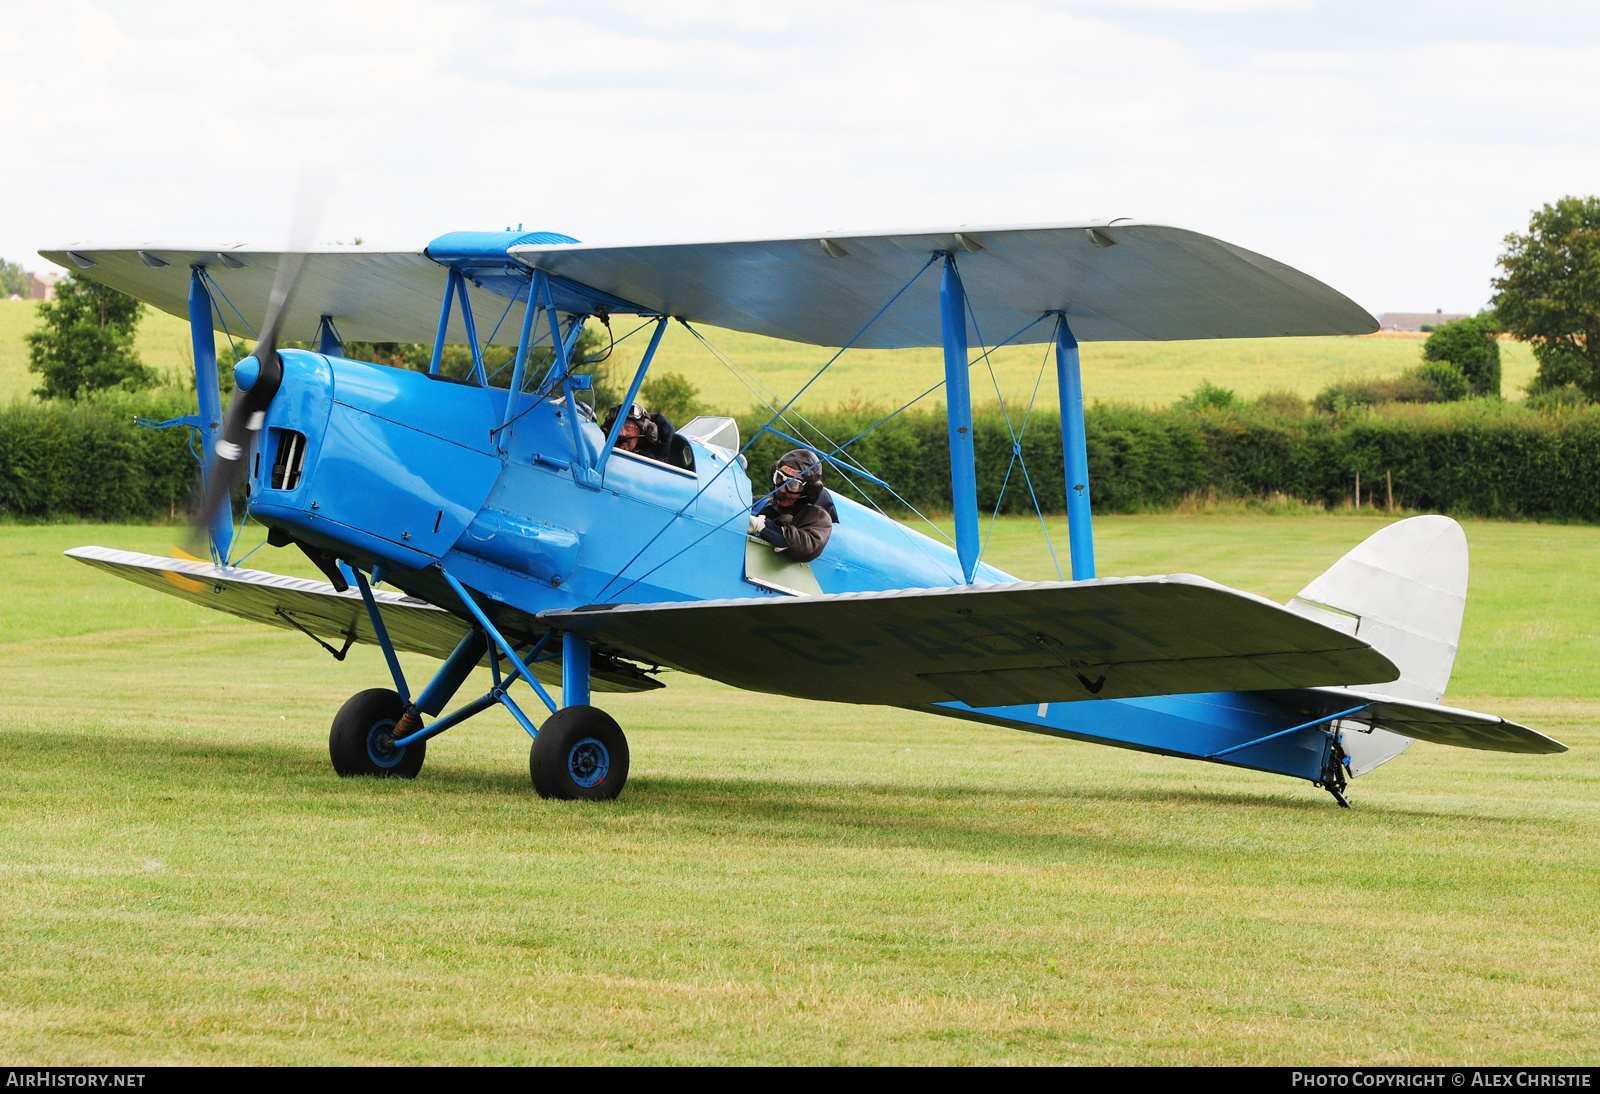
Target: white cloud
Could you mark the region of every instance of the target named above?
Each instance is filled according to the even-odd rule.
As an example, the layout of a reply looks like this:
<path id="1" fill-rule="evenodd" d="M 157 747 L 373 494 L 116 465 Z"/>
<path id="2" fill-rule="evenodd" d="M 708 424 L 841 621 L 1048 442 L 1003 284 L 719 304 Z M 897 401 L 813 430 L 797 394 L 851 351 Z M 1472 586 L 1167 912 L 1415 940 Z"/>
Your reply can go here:
<path id="1" fill-rule="evenodd" d="M 819 2 L 756 4 L 614 2 L 606 5 L 287 2 L 255 14 L 203 3 L 69 3 L 10 10 L 0 24 L 0 62 L 29 102 L 0 119 L 9 170 L 1 183 L 0 254 L 16 259 L 46 244 L 79 238 L 281 239 L 302 165 L 338 180 L 323 235 L 416 245 L 445 230 L 523 222 L 605 239 L 711 236 L 814 228 L 1004 222 L 1126 215 L 1184 223 L 1304 267 L 1374 308 L 1473 308 L 1485 300 L 1501 235 L 1524 224 L 1530 208 L 1568 192 L 1592 192 L 1600 165 L 1600 128 L 1591 111 L 1600 87 L 1600 42 L 1580 17 L 1574 34 L 1509 37 L 1492 5 L 1443 19 L 1432 5 L 1390 5 L 1345 16 L 1324 4 L 1227 2 L 1112 4 Z"/>

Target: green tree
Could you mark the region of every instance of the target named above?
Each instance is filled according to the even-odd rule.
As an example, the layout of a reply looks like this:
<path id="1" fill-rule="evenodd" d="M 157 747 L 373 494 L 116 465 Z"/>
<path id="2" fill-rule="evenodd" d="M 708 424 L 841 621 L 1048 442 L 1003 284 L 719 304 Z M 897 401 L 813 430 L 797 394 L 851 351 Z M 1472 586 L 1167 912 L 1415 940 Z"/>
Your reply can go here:
<path id="1" fill-rule="evenodd" d="M 1423 348 L 1423 356 L 1426 362 L 1446 363 L 1455 367 L 1466 380 L 1471 394 L 1481 396 L 1500 396 L 1502 372 L 1499 347 L 1496 337 L 1499 330 L 1498 320 L 1491 312 L 1477 316 L 1444 324 L 1432 331 Z"/>
<path id="2" fill-rule="evenodd" d="M 1193 411 L 1218 410 L 1224 411 L 1238 409 L 1243 405 L 1233 390 L 1212 384 L 1209 380 L 1203 380 L 1190 395 L 1181 398 L 1174 404 L 1177 409 Z"/>
<path id="3" fill-rule="evenodd" d="M 1448 402 L 1460 401 L 1475 393 L 1470 378 L 1455 364 L 1447 360 L 1427 360 L 1402 375 L 1402 379 L 1415 378 L 1431 388 L 1431 395 L 1417 401 Z"/>
<path id="4" fill-rule="evenodd" d="M 43 376 L 43 386 L 34 392 L 44 398 L 78 399 L 94 391 L 120 387 L 131 391 L 150 386 L 158 380 L 154 372 L 142 364 L 133 346 L 136 325 L 143 312 L 144 304 L 116 290 L 71 274 L 56 284 L 56 301 L 39 304 L 39 313 L 45 327 L 24 336 L 30 347 L 29 370 Z"/>
<path id="5" fill-rule="evenodd" d="M 1494 309 L 1505 329 L 1518 338 L 1531 343 L 1540 368 L 1528 391 L 1537 395 L 1571 385 L 1592 400 L 1600 400 L 1600 197 L 1568 197 L 1533 213 L 1527 235 L 1512 233 L 1505 238 L 1507 249 L 1498 261 L 1505 275 L 1495 279 Z"/>
<path id="6" fill-rule="evenodd" d="M 14 294 L 27 299 L 31 291 L 31 281 L 29 275 L 20 264 L 0 259 L 0 298 L 8 298 Z"/>
<path id="7" fill-rule="evenodd" d="M 657 376 L 651 376 L 641 385 L 640 400 L 650 412 L 663 414 L 678 427 L 700 414 L 699 389 L 681 373 L 667 372 Z"/>

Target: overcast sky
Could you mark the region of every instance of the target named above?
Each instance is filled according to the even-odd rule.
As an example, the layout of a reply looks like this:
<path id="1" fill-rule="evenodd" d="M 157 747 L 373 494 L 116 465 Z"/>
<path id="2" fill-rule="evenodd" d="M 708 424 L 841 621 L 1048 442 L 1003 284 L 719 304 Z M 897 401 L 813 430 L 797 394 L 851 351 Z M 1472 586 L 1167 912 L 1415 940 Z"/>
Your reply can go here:
<path id="1" fill-rule="evenodd" d="M 611 242 L 1128 217 L 1179 224 L 1261 251 L 1327 281 L 1371 310 L 1474 310 L 1486 303 L 1503 235 L 1526 226 L 1530 210 L 1564 195 L 1600 193 L 1600 4 L 1229 0 L 950 3 L 841 0 L 782 2 L 413 3 L 276 0 L 274 4 L 0 0 L 0 68 L 10 93 L 0 119 L 0 255 L 42 269 L 38 248 L 77 241 L 281 244 L 302 169 L 325 172 L 334 183 L 319 237 L 415 247 L 448 230 L 533 226 Z"/>

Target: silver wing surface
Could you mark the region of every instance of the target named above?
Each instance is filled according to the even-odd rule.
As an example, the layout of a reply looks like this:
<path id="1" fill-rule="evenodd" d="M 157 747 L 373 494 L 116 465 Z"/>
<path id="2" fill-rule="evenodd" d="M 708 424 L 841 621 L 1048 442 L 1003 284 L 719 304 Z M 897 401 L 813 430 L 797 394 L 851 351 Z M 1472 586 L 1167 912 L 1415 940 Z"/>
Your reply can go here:
<path id="1" fill-rule="evenodd" d="M 1063 311 L 1081 342 L 1371 333 L 1378 324 L 1365 310 L 1327 285 L 1282 263 L 1206 235 L 1174 227 L 1122 220 L 1026 226 L 858 232 L 794 238 L 630 245 L 530 244 L 511 246 L 504 262 L 543 269 L 572 284 L 561 310 L 662 313 L 751 333 L 828 346 L 844 345 L 940 251 L 955 254 L 972 310 L 975 340 L 992 345 L 1025 327 L 1017 342 L 1045 342 L 1055 336 L 1046 312 Z M 285 319 L 287 337 L 311 339 L 325 313 L 346 339 L 432 343 L 448 272 L 422 248 L 407 252 L 343 247 L 308 251 L 296 296 Z M 187 317 L 191 265 L 202 265 L 227 297 L 217 308 L 237 334 L 236 312 L 259 328 L 281 253 L 244 246 L 147 243 L 135 246 L 77 245 L 40 251 L 43 256 L 181 317 Z M 928 270 L 853 343 L 866 349 L 942 345 L 938 268 Z M 515 344 L 521 326 L 523 279 L 475 275 L 479 328 L 503 344 Z M 445 341 L 456 344 L 468 341 L 459 311 L 454 311 Z"/>
<path id="2" fill-rule="evenodd" d="M 421 249 L 400 252 L 341 247 L 308 252 L 295 293 L 284 320 L 284 337 L 305 340 L 315 339 L 321 315 L 331 315 L 345 340 L 433 343 L 448 272 Z M 217 299 L 213 318 L 219 331 L 225 321 L 234 337 L 247 337 L 263 323 L 281 252 L 238 246 L 165 245 L 152 243 L 138 247 L 89 245 L 40 251 L 45 258 L 187 320 L 191 265 L 203 265 L 227 299 Z M 515 345 L 521 328 L 523 304 L 513 301 L 495 336 L 495 343 Z M 458 345 L 469 341 L 459 309 L 453 309 L 446 342 Z M 508 299 L 494 298 L 493 312 L 479 338 L 492 330 Z"/>
<path id="3" fill-rule="evenodd" d="M 670 666 L 752 690 L 829 701 L 909 706 L 957 700 L 976 706 L 1115 698 L 1223 690 L 1249 690 L 1394 680 L 1399 672 L 1388 658 L 1360 640 L 1262 599 L 1191 575 L 1069 582 L 1026 583 L 831 595 L 634 605 L 607 605 L 540 613 L 539 621 L 584 635 L 605 651 Z"/>
<path id="4" fill-rule="evenodd" d="M 510 253 L 527 264 L 660 312 L 733 329 L 826 346 L 844 345 L 938 251 L 954 254 L 973 313 L 973 339 L 993 345 L 1050 312 L 1064 310 L 1079 341 L 1165 340 L 1372 333 L 1379 325 L 1366 311 L 1336 290 L 1280 262 L 1199 233 L 1164 225 L 1100 221 L 1075 224 L 856 233 L 766 240 L 646 245 L 531 244 L 512 247 Z M 853 343 L 865 349 L 942 346 L 938 268 L 926 272 Z M 1053 340 L 1055 323 L 1045 320 L 1015 338 L 1019 343 Z"/>
<path id="5" fill-rule="evenodd" d="M 297 629 L 339 645 L 352 636 L 356 644 L 378 645 L 359 591 L 336 592 L 331 584 L 236 567 L 222 567 L 210 562 L 148 555 L 88 545 L 65 551 L 67 556 L 130 581 L 207 608 L 285 629 Z M 433 604 L 392 591 L 374 590 L 373 594 L 393 645 L 399 650 L 446 659 L 470 628 L 466 621 Z M 595 664 L 592 686 L 597 692 L 631 692 L 658 688 L 664 685 L 626 664 Z M 542 682 L 560 684 L 560 664 L 558 659 L 531 666 Z"/>

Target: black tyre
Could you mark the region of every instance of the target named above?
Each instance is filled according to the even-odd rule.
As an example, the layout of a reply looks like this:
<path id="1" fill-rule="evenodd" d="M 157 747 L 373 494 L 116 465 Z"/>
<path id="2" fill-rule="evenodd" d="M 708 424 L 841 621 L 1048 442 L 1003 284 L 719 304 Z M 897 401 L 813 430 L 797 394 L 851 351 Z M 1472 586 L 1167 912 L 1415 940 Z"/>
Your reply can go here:
<path id="1" fill-rule="evenodd" d="M 534 789 L 541 797 L 568 800 L 610 800 L 618 796 L 626 783 L 629 765 L 628 744 L 620 727 L 610 715 L 593 706 L 579 705 L 564 708 L 551 715 L 540 728 L 530 750 L 530 772 Z"/>
<path id="2" fill-rule="evenodd" d="M 329 741 L 329 751 L 334 769 L 342 777 L 363 775 L 391 778 L 415 778 L 423 765 L 426 748 L 425 741 L 397 749 L 392 744 L 397 723 L 405 711 L 405 706 L 397 693 L 388 689 L 370 689 L 353 695 L 341 708 L 333 720 Z"/>

